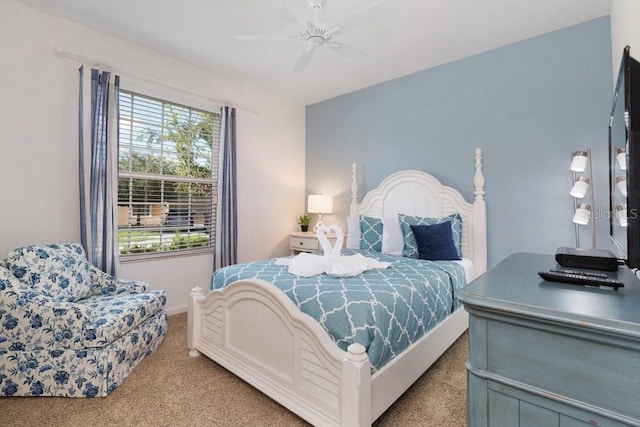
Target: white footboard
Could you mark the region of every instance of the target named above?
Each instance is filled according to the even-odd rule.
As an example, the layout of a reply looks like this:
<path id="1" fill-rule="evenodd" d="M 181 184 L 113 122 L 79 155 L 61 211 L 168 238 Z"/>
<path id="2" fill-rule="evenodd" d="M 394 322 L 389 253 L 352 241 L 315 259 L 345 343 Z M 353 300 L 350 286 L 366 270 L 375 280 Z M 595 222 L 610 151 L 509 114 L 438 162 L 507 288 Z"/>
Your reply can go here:
<path id="1" fill-rule="evenodd" d="M 191 357 L 202 353 L 314 425 L 366 426 L 371 424 L 371 381 L 370 366 L 364 347 L 358 344 L 351 345 L 347 352 L 341 351 L 317 322 L 297 308 L 289 298 L 268 282 L 255 279 L 236 282 L 222 290 L 213 291 L 206 296 L 202 288 L 194 288 L 189 296 L 188 345 Z"/>

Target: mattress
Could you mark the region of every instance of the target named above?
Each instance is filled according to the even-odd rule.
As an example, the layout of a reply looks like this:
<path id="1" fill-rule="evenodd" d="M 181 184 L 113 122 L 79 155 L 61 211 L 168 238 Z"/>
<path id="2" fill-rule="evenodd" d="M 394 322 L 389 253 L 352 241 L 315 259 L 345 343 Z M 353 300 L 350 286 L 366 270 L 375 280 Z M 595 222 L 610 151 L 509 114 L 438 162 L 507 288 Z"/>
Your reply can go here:
<path id="1" fill-rule="evenodd" d="M 473 266 L 468 260 L 458 261 L 427 261 L 360 250 L 344 249 L 343 255 L 359 254 L 392 264 L 385 269 L 367 271 L 357 276 L 337 278 L 323 274 L 309 277 L 301 277 L 288 273 L 286 266 L 276 265 L 275 259 L 263 260 L 229 266 L 216 271 L 212 277 L 211 290 L 220 289 L 242 279 L 258 278 L 269 282 L 286 294 L 299 309 L 319 322 L 341 349 L 346 350 L 351 343 L 361 343 L 366 349 L 374 373 L 431 329 L 449 316 L 460 305 L 454 297 L 455 292 L 465 286 L 467 276 L 473 274 Z"/>

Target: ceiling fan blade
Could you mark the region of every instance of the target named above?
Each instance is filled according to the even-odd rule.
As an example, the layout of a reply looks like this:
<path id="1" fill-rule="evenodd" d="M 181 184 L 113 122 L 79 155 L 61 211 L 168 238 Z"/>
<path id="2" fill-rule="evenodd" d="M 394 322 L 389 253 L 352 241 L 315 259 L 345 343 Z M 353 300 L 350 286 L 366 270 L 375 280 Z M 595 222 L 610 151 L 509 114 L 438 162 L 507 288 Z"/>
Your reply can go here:
<path id="1" fill-rule="evenodd" d="M 288 22 L 297 24 L 301 27 L 305 28 L 310 31 L 313 31 L 313 25 L 310 21 L 308 16 L 302 14 L 301 11 L 287 3 L 283 7 L 281 11 L 281 17 Z"/>
<path id="2" fill-rule="evenodd" d="M 280 40 L 297 39 L 302 38 L 298 35 L 279 35 L 257 34 L 235 34 L 231 36 L 238 40 Z"/>
<path id="3" fill-rule="evenodd" d="M 331 26 L 332 28 L 338 26 L 339 26 L 345 22 L 354 18 L 386 2 L 386 0 L 378 0 L 345 17 L 336 22 Z"/>
<path id="4" fill-rule="evenodd" d="M 346 44 L 340 43 L 334 41 L 330 41 L 327 45 L 332 51 L 344 57 L 351 59 L 356 59 L 360 61 L 368 62 L 372 60 L 372 56 L 365 52 L 352 46 Z"/>
<path id="5" fill-rule="evenodd" d="M 313 53 L 315 49 L 316 45 L 312 43 L 308 43 L 305 49 L 298 58 L 293 68 L 293 72 L 299 72 L 304 70 L 309 62 Z"/>
<path id="6" fill-rule="evenodd" d="M 343 28 L 338 26 L 334 26 L 324 31 L 324 37 L 328 38 L 334 35 L 339 33 L 342 29 Z"/>

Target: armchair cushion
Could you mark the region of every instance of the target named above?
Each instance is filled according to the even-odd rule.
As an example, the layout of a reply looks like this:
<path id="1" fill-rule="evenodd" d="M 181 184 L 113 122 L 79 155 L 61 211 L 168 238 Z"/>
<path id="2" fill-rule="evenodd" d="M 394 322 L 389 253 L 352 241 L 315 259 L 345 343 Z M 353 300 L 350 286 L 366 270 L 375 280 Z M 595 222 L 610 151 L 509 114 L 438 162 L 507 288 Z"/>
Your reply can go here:
<path id="1" fill-rule="evenodd" d="M 141 294 L 124 294 L 102 297 L 94 297 L 79 301 L 76 305 L 82 305 L 90 309 L 93 314 L 90 324 L 86 325 L 84 332 L 84 347 L 101 347 L 127 334 L 150 317 L 163 310 L 166 300 L 165 291 L 156 290 Z"/>
<path id="2" fill-rule="evenodd" d="M 77 243 L 65 243 L 63 244 L 41 245 L 34 245 L 18 248 L 10 252 L 6 260 L 7 266 L 14 276 L 37 291 L 57 301 L 74 302 L 93 295 L 90 277 L 90 266 L 82 246 Z"/>

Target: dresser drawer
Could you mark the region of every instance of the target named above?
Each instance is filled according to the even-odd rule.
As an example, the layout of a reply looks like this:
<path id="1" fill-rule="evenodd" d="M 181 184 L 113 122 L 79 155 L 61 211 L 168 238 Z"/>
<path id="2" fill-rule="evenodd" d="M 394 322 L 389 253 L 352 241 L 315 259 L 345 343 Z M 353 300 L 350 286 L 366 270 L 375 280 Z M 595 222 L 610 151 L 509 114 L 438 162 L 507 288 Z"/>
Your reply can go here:
<path id="1" fill-rule="evenodd" d="M 318 241 L 316 237 L 300 237 L 290 236 L 290 247 L 292 250 L 311 251 L 316 251 L 319 249 L 319 245 Z"/>
<path id="2" fill-rule="evenodd" d="M 611 413 L 625 414 L 637 421 L 640 417 L 640 409 L 635 401 L 627 397 L 640 395 L 640 356 L 637 339 L 622 340 L 612 332 L 605 334 L 582 331 L 578 328 L 566 328 L 560 329 L 548 324 L 541 325 L 536 323 L 521 326 L 492 320 L 486 322 L 487 344 L 486 356 L 488 371 L 515 384 L 526 384 L 526 388 L 540 390 L 562 401 L 568 400 L 588 405 L 592 408 L 605 408 Z"/>

